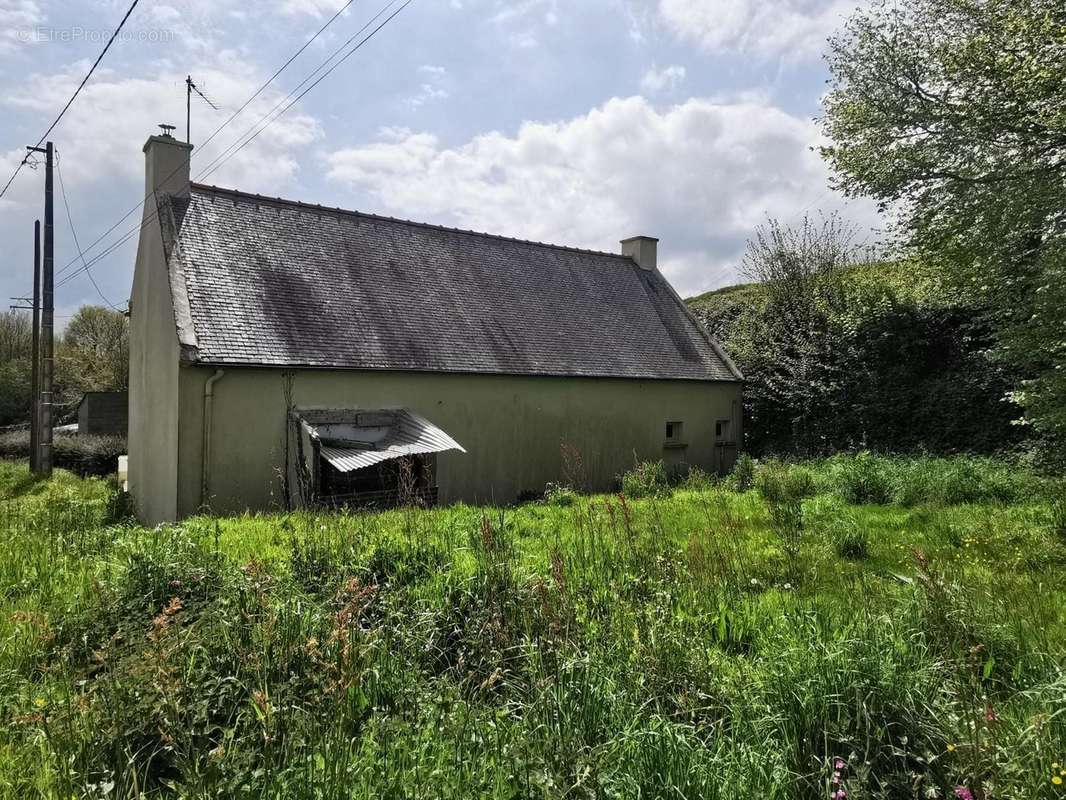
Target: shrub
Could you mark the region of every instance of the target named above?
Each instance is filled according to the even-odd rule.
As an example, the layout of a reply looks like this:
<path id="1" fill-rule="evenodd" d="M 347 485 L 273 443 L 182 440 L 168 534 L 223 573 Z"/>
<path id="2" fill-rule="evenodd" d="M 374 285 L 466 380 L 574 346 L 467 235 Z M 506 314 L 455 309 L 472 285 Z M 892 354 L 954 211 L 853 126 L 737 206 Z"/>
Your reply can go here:
<path id="1" fill-rule="evenodd" d="M 578 498 L 577 493 L 570 487 L 552 483 L 548 483 L 546 487 L 543 496 L 544 503 L 555 506 L 566 507 L 574 505 Z"/>
<path id="2" fill-rule="evenodd" d="M 731 474 L 731 481 L 734 489 L 739 492 L 746 492 L 754 487 L 755 481 L 756 462 L 748 453 L 743 453 L 738 457 Z"/>
<path id="3" fill-rule="evenodd" d="M 679 480 L 678 485 L 687 490 L 694 491 L 701 491 L 711 489 L 717 484 L 718 480 L 716 476 L 709 473 L 696 466 L 689 466 L 683 477 Z"/>
<path id="4" fill-rule="evenodd" d="M 756 471 L 755 485 L 761 495 L 770 504 L 776 504 L 799 501 L 814 494 L 815 490 L 814 478 L 810 471 L 804 468 L 779 462 L 767 462 Z"/>
<path id="5" fill-rule="evenodd" d="M 867 452 L 862 452 L 854 456 L 836 459 L 833 472 L 837 490 L 846 502 L 854 505 L 883 504 L 889 503 L 892 498 L 892 485 L 887 460 Z"/>
<path id="6" fill-rule="evenodd" d="M 54 436 L 53 445 L 54 465 L 85 477 L 94 476 L 103 477 L 116 473 L 119 456 L 127 453 L 126 439 L 122 437 L 100 436 L 87 436 L 63 434 Z M 11 459 L 27 459 L 29 455 L 29 431 L 12 432 L 0 435 L 0 458 Z"/>
<path id="7" fill-rule="evenodd" d="M 665 467 L 662 461 L 640 463 L 634 469 L 624 473 L 621 479 L 621 492 L 628 497 L 637 498 L 656 496 L 660 496 L 670 493 L 669 483 Z"/>

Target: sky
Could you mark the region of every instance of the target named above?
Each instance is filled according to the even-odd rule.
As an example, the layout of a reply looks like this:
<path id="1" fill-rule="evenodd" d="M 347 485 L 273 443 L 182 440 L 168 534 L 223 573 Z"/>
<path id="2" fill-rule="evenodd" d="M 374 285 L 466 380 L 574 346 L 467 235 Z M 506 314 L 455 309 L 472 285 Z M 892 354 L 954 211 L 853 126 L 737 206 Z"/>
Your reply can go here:
<path id="1" fill-rule="evenodd" d="M 817 120 L 828 74 L 821 56 L 826 37 L 845 20 L 856 0 L 416 0 L 281 116 L 266 124 L 303 80 L 347 41 L 358 42 L 400 4 L 352 40 L 389 0 L 356 0 L 234 120 L 209 137 L 348 0 L 141 0 L 100 66 L 50 137 L 58 150 L 55 226 L 58 316 L 66 318 L 81 304 L 127 305 L 136 247 L 135 236 L 84 271 L 75 238 L 90 259 L 137 224 L 144 195 L 144 141 L 166 122 L 185 138 L 185 77 L 189 74 L 219 110 L 194 97 L 191 125 L 193 179 L 251 192 L 560 244 L 618 252 L 620 239 L 640 234 L 659 237 L 659 267 L 684 297 L 737 282 L 746 240 L 769 216 L 794 224 L 806 214 L 838 212 L 858 227 L 861 240 L 875 241 L 880 223 L 871 202 L 843 199 L 829 188 L 829 172 L 814 148 L 822 141 Z M 29 145 L 36 142 L 81 80 L 129 5 L 128 0 L 0 0 L 0 179 L 5 182 Z M 32 286 L 32 224 L 43 212 L 44 170 L 24 168 L 0 204 L 0 297 L 25 296 Z M 209 172 L 212 163 L 245 134 L 262 128 L 261 134 Z M 133 208 L 139 209 L 93 248 L 89 246 Z"/>

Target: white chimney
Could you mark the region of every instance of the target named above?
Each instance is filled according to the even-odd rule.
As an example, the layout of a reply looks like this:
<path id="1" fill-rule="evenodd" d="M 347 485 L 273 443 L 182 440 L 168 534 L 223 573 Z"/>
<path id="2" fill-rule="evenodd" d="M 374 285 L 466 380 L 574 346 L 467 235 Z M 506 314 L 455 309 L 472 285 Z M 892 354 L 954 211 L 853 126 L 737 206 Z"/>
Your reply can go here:
<path id="1" fill-rule="evenodd" d="M 159 192 L 186 199 L 190 193 L 190 164 L 192 145 L 175 139 L 170 133 L 172 126 L 159 126 L 164 129 L 162 134 L 150 136 L 143 148 L 146 158 L 146 179 L 145 190 L 147 196 Z"/>
<path id="2" fill-rule="evenodd" d="M 639 236 L 621 240 L 622 254 L 631 258 L 642 268 L 648 270 L 655 270 L 657 266 L 657 252 L 658 238 L 644 236 Z"/>

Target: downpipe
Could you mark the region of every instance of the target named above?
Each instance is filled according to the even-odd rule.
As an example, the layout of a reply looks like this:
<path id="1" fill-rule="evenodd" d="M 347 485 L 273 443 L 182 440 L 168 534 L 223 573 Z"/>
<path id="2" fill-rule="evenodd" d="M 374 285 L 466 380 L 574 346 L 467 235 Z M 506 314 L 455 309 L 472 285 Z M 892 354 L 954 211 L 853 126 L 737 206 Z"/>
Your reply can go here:
<path id="1" fill-rule="evenodd" d="M 201 510 L 205 508 L 209 498 L 210 478 L 211 433 L 212 427 L 214 391 L 215 384 L 225 375 L 225 370 L 217 368 L 214 374 L 205 383 L 203 399 L 203 415 L 201 480 L 200 505 Z"/>

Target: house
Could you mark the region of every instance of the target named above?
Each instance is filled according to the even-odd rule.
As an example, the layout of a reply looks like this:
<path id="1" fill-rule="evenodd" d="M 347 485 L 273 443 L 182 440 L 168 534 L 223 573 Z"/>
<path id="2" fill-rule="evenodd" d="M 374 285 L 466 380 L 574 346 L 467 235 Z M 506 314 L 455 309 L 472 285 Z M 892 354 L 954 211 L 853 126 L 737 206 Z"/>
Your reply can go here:
<path id="1" fill-rule="evenodd" d="M 316 504 L 388 503 L 407 490 L 437 502 L 509 503 L 560 480 L 603 491 L 639 458 L 720 471 L 730 468 L 740 434 L 741 375 L 657 269 L 657 239 L 641 237 L 625 240 L 618 254 L 549 245 L 277 199 L 189 182 L 190 145 L 159 134 L 145 143 L 147 193 L 131 298 L 129 485 L 142 520 L 151 523 L 185 517 L 204 508 L 220 513 Z"/>
<path id="2" fill-rule="evenodd" d="M 79 435 L 106 435 L 126 437 L 128 424 L 128 393 L 119 391 L 103 391 L 99 392 L 86 392 L 79 403 L 77 431 Z"/>

